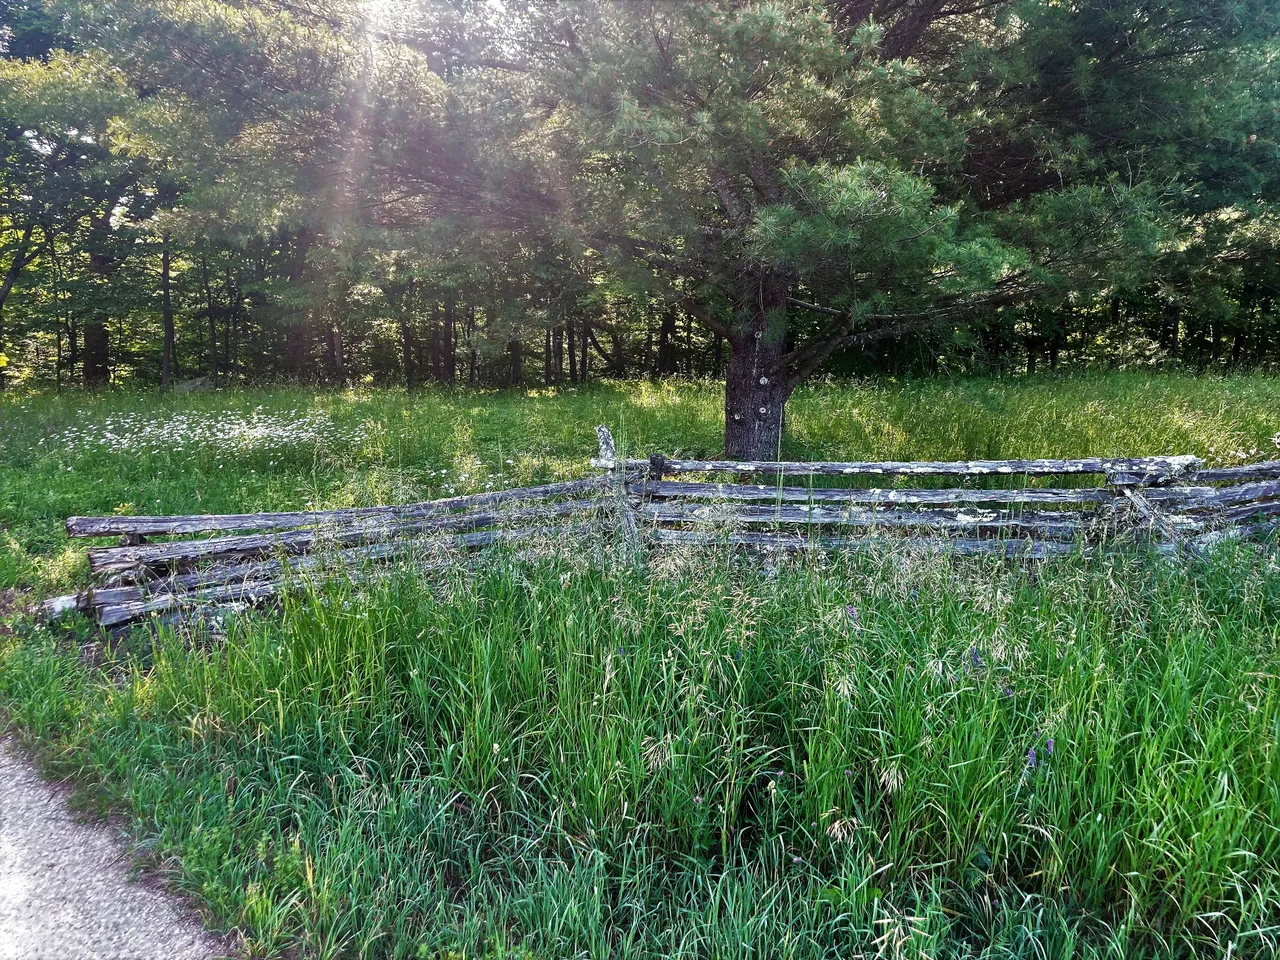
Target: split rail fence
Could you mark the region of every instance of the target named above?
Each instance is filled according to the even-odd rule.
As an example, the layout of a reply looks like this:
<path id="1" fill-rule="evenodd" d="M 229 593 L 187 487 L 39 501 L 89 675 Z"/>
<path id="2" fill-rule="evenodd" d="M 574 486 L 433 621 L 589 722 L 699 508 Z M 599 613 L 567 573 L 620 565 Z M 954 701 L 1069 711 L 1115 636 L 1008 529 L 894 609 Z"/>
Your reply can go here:
<path id="1" fill-rule="evenodd" d="M 404 505 L 328 511 L 163 517 L 69 517 L 69 537 L 119 537 L 119 543 L 88 548 L 89 567 L 101 585 L 44 603 L 48 617 L 78 610 L 113 629 L 147 617 L 183 618 L 195 609 L 261 603 L 317 576 L 370 577 L 390 563 L 425 570 L 487 547 L 584 535 L 616 539 L 637 546 L 710 545 L 776 550 L 887 548 L 1038 558 L 1099 546 L 1111 549 L 1144 545 L 1162 552 L 1198 554 L 1220 539 L 1263 535 L 1280 519 L 1280 461 L 1211 469 L 1192 456 L 921 462 L 771 462 L 619 457 L 610 430 L 598 427 L 599 455 L 590 462 L 601 473 L 580 480 Z"/>

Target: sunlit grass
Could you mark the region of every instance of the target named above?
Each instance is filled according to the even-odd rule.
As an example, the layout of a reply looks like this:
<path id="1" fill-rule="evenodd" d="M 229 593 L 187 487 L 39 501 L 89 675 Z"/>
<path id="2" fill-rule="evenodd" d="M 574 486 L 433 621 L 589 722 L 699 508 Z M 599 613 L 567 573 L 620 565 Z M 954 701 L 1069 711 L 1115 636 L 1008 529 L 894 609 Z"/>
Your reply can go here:
<path id="1" fill-rule="evenodd" d="M 218 925 L 242 929 L 253 956 L 704 958 L 1273 956 L 1280 938 L 1280 574 L 1272 542 L 1185 564 L 1147 556 L 1073 557 L 1042 564 L 877 555 L 776 561 L 677 551 L 600 563 L 572 543 L 533 563 L 508 560 L 424 578 L 403 570 L 359 586 L 337 583 L 289 596 L 282 609 L 228 620 L 226 637 L 135 634 L 89 657 L 84 626 L 0 638 L 0 702 L 58 771 L 100 783 L 96 796 L 130 816 L 143 853 L 203 902 Z M 717 454 L 720 396 L 710 384 L 622 386 L 540 396 L 284 392 L 158 400 L 126 396 L 0 399 L 0 576 L 47 587 L 80 579 L 84 570 L 57 527 L 65 513 L 243 510 L 404 500 L 584 474 L 597 422 L 610 422 L 633 451 Z M 1227 462 L 1266 455 L 1280 424 L 1280 380 L 1112 377 L 815 387 L 793 401 L 788 453 L 799 457 L 914 458 L 1192 453 Z M 259 407 L 330 423 L 331 435 L 225 453 L 69 451 L 34 442 L 115 412 L 229 419 Z"/>

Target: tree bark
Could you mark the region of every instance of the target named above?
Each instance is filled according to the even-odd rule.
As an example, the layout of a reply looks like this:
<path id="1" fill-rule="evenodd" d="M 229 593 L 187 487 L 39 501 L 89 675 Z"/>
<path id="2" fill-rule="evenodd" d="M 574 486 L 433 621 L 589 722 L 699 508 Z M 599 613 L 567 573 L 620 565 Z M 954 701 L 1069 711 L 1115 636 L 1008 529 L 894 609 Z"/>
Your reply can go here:
<path id="1" fill-rule="evenodd" d="M 475 385 L 477 377 L 477 350 L 475 337 L 476 333 L 476 308 L 473 304 L 469 309 L 468 315 L 467 332 L 468 354 L 468 384 Z"/>
<path id="2" fill-rule="evenodd" d="M 726 373 L 725 400 L 725 456 L 733 459 L 766 460 L 777 458 L 781 447 L 785 404 L 793 389 L 783 366 L 788 288 L 786 280 L 773 271 L 755 270 L 750 275 L 752 281 L 744 299 L 744 309 L 729 338 L 731 350 Z"/>
<path id="3" fill-rule="evenodd" d="M 567 347 L 569 374 L 569 381 L 573 383 L 578 383 L 578 368 L 576 350 L 575 325 L 571 322 L 565 325 L 565 331 L 567 342 Z"/>
<path id="4" fill-rule="evenodd" d="M 404 372 L 406 388 L 411 390 L 417 386 L 417 375 L 413 345 L 413 336 L 408 317 L 402 314 L 398 324 L 401 342 L 403 372 Z"/>
<path id="5" fill-rule="evenodd" d="M 543 357 L 544 363 L 544 374 L 543 381 L 545 386 L 551 385 L 552 381 L 552 338 L 551 329 L 547 328 L 544 332 L 544 353 Z"/>
<path id="6" fill-rule="evenodd" d="M 82 378 L 84 387 L 91 390 L 99 389 L 109 382 L 109 340 L 105 316 L 101 311 L 93 313 L 85 322 L 83 333 L 83 354 Z"/>
<path id="7" fill-rule="evenodd" d="M 163 341 L 161 383 L 161 389 L 166 392 L 171 388 L 174 364 L 175 336 L 174 316 L 172 304 L 170 274 L 171 263 L 170 240 L 169 234 L 166 232 L 162 234 L 161 267 L 163 326 Z"/>
<path id="8" fill-rule="evenodd" d="M 657 372 L 660 377 L 669 376 L 676 373 L 678 362 L 676 352 L 677 323 L 674 308 L 666 308 L 663 313 L 660 321 L 658 351 L 657 356 Z"/>
<path id="9" fill-rule="evenodd" d="M 519 386 L 523 384 L 523 372 L 522 368 L 523 346 L 521 339 L 512 339 L 508 344 L 508 350 L 510 365 L 510 385 Z"/>
<path id="10" fill-rule="evenodd" d="M 433 301 L 431 320 L 432 329 L 431 350 L 432 375 L 434 382 L 439 383 L 443 382 L 441 333 L 441 309 L 439 301 Z"/>

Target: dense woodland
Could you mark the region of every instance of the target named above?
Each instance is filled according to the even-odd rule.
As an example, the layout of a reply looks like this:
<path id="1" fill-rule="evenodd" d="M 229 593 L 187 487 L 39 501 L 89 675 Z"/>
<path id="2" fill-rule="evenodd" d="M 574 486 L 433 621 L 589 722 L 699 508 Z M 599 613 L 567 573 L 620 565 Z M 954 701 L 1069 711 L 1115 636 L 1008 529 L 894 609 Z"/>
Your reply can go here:
<path id="1" fill-rule="evenodd" d="M 1280 6 L 1272 0 L 766 0 L 488 0 L 0 0 L 0 383 L 101 386 L 114 382 L 234 384 L 289 379 L 330 383 L 559 384 L 606 376 L 708 376 L 726 379 L 726 451 L 764 457 L 777 446 L 785 402 L 796 384 L 815 373 L 1023 371 L 1090 364 L 1268 367 L 1280 360 L 1280 169 Z"/>

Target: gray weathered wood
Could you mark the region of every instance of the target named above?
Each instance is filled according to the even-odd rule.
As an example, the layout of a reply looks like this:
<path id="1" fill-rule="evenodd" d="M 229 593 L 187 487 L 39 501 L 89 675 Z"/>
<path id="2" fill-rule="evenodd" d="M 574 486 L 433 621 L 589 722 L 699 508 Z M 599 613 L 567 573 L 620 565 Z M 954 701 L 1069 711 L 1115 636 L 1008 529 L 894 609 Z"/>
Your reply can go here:
<path id="1" fill-rule="evenodd" d="M 213 606 L 235 603 L 255 603 L 307 585 L 312 575 L 338 575 L 356 583 L 373 574 L 366 564 L 413 556 L 412 569 L 423 572 L 443 568 L 451 561 L 423 559 L 428 551 L 441 548 L 470 549 L 502 543 L 510 544 L 537 539 L 550 539 L 586 533 L 587 525 L 566 525 L 553 528 L 478 531 L 447 539 L 407 540 L 287 560 L 227 567 L 215 575 L 225 579 L 212 580 L 191 576 L 168 578 L 134 586 L 91 591 L 76 596 L 81 610 L 97 609 L 97 621 L 104 626 L 116 626 L 160 612 L 200 605 Z"/>
<path id="2" fill-rule="evenodd" d="M 1199 469 L 1192 478 L 1197 483 L 1235 482 L 1251 480 L 1280 479 L 1280 460 L 1273 460 L 1235 467 Z"/>
<path id="3" fill-rule="evenodd" d="M 845 503 L 875 505 L 929 505 L 940 506 L 983 503 L 1063 505 L 1112 503 L 1120 494 L 1111 487 L 980 489 L 961 488 L 927 489 L 867 488 L 863 489 L 672 481 L 642 481 L 628 483 L 628 493 L 649 498 L 786 502 L 791 503 Z M 1216 488 L 1171 486 L 1151 489 L 1147 494 L 1151 499 L 1166 502 L 1179 502 L 1202 498 L 1212 498 L 1220 491 Z"/>
<path id="4" fill-rule="evenodd" d="M 617 456 L 615 443 L 610 428 L 606 425 L 597 425 L 596 431 L 599 447 L 599 461 L 616 462 Z M 610 471 L 615 468 L 609 467 Z"/>
<path id="5" fill-rule="evenodd" d="M 910 552 L 973 554 L 993 554 L 1006 556 L 1035 558 L 1076 553 L 1081 548 L 1075 543 L 1026 539 L 991 539 L 952 537 L 932 538 L 922 537 L 838 536 L 806 537 L 798 534 L 749 532 L 719 534 L 700 530 L 677 530 L 658 528 L 648 533 L 656 542 L 668 544 L 739 546 L 760 549 L 790 551 L 803 551 L 812 549 L 861 551 L 870 550 L 899 550 Z"/>
<path id="6" fill-rule="evenodd" d="M 838 509 L 828 507 L 700 505 L 667 501 L 643 504 L 638 509 L 638 518 L 659 523 L 692 523 L 757 526 L 774 524 L 823 526 L 919 528 L 960 533 L 981 531 L 1016 530 L 1053 538 L 1072 538 L 1086 534 L 1090 516 L 1068 511 L 1026 511 L 1020 513 L 979 509 L 888 510 Z"/>
<path id="7" fill-rule="evenodd" d="M 382 519 L 393 521 L 425 518 L 473 508 L 587 494 L 602 488 L 602 477 L 589 478 L 526 488 L 517 488 L 405 505 L 331 510 L 226 515 L 70 517 L 65 524 L 70 537 L 88 537 L 126 535 L 176 535 L 206 532 L 262 530 L 285 530 L 319 526 L 341 526 L 363 521 Z"/>
<path id="8" fill-rule="evenodd" d="M 700 473 L 766 474 L 787 476 L 944 475 L 970 476 L 1098 474 L 1120 478 L 1121 483 L 1161 483 L 1193 474 L 1202 462 L 1194 456 L 1167 456 L 1163 457 L 948 461 L 928 462 L 817 462 L 694 460 L 664 460 L 664 471 L 671 474 Z M 597 458 L 591 464 L 597 468 L 611 470 L 622 468 L 643 473 L 648 469 L 649 461 L 634 459 L 624 460 Z"/>
<path id="9" fill-rule="evenodd" d="M 205 560 L 221 560 L 276 552 L 296 554 L 327 546 L 335 547 L 352 546 L 429 532 L 452 532 L 481 529 L 490 526 L 572 514 L 598 509 L 596 500 L 575 500 L 504 512 L 471 512 L 417 520 L 388 522 L 384 520 L 327 529 L 308 529 L 283 532 L 144 545 L 135 547 L 98 547 L 87 550 L 92 572 L 106 572 L 140 566 L 176 565 Z"/>

